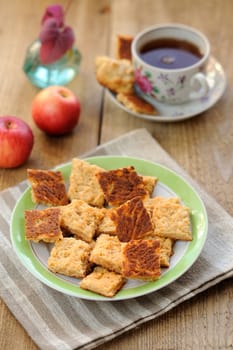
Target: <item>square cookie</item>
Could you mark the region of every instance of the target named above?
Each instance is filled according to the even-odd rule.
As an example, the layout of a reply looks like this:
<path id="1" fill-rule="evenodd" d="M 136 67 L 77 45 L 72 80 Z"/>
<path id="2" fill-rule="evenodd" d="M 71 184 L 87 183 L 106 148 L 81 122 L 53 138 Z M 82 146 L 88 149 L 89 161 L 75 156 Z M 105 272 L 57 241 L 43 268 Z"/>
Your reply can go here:
<path id="1" fill-rule="evenodd" d="M 111 218 L 115 222 L 116 228 L 116 233 L 118 237 L 121 242 L 127 242 L 131 240 L 134 240 L 142 238 L 147 235 L 153 231 L 153 227 L 150 215 L 149 214 L 144 206 L 143 202 L 140 197 L 136 197 L 126 202 L 112 212 Z"/>
<path id="2" fill-rule="evenodd" d="M 183 240 L 188 241 L 192 240 L 192 236 L 190 214 L 190 209 L 182 205 L 177 201 L 173 198 L 155 197 L 153 204 L 152 220 L 154 224 L 154 234 L 161 237 L 166 237 L 171 238 L 177 240 Z"/>
<path id="3" fill-rule="evenodd" d="M 51 208 L 47 208 L 43 210 L 25 210 L 25 235 L 26 239 L 36 242 L 42 241 L 50 243 L 63 239 L 62 232 L 60 228 L 60 209 L 55 207 Z"/>
<path id="4" fill-rule="evenodd" d="M 122 274 L 124 277 L 129 278 L 143 280 L 148 281 L 152 281 L 160 278 L 161 273 L 160 268 L 160 242 L 157 240 L 141 239 L 143 240 L 133 240 L 125 244 L 123 248 L 123 253 Z"/>
<path id="5" fill-rule="evenodd" d="M 125 282 L 125 279 L 119 274 L 101 267 L 96 267 L 93 272 L 88 275 L 81 280 L 80 287 L 82 288 L 102 295 L 108 297 L 113 297 L 122 287 Z"/>
<path id="6" fill-rule="evenodd" d="M 143 181 L 143 177 L 138 175 L 133 166 L 122 168 L 102 172 L 97 175 L 98 180 L 104 194 L 106 200 L 109 205 L 114 206 L 118 206 L 131 199 L 137 196 L 144 198 L 149 195 L 145 188 Z"/>
<path id="7" fill-rule="evenodd" d="M 75 235 L 79 238 L 87 242 L 91 242 L 97 230 L 99 223 L 103 217 L 103 212 L 101 209 L 92 207 L 82 200 L 74 199 L 71 203 L 65 206 L 61 207 L 61 226 L 67 231 Z"/>
<path id="8" fill-rule="evenodd" d="M 68 191 L 68 196 L 71 201 L 74 199 L 79 199 L 85 201 L 87 204 L 98 207 L 102 207 L 105 201 L 103 192 L 95 175 L 105 170 L 95 165 L 90 164 L 86 161 L 79 159 L 75 158 L 72 160 L 72 164 L 70 178 L 70 183 Z"/>
<path id="9" fill-rule="evenodd" d="M 121 251 L 122 247 L 121 243 L 118 238 L 118 237 L 105 234 L 102 234 L 97 238 L 96 243 L 91 253 L 90 260 L 91 262 L 101 266 L 109 270 L 117 272 L 117 273 L 121 273 L 122 267 L 122 253 Z"/>
<path id="10" fill-rule="evenodd" d="M 63 240 L 56 242 L 54 246 L 51 251 L 48 261 L 48 268 L 53 272 L 62 274 L 67 276 L 79 278 L 86 276 L 90 269 L 91 265 L 89 261 L 90 252 L 92 248 L 89 244 L 81 240 L 76 239 L 71 237 L 72 238 L 64 238 Z"/>
<path id="11" fill-rule="evenodd" d="M 32 186 L 32 199 L 34 203 L 53 206 L 65 205 L 68 204 L 68 199 L 66 191 L 65 183 L 61 172 L 59 171 L 42 170 L 32 169 L 28 169 L 27 172 L 28 179 Z"/>

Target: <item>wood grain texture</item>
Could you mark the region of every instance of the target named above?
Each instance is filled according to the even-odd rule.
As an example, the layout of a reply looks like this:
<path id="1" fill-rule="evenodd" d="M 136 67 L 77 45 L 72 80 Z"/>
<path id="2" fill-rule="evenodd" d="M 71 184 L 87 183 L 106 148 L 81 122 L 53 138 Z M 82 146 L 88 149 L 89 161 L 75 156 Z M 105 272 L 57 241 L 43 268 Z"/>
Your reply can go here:
<path id="1" fill-rule="evenodd" d="M 63 137 L 48 137 L 37 129 L 31 119 L 31 102 L 38 90 L 29 83 L 22 70 L 22 66 L 27 46 L 38 36 L 41 17 L 45 8 L 52 2 L 43 0 L 39 1 L 22 0 L 8 1 L 0 0 L 1 15 L 0 32 L 1 53 L 0 58 L 0 115 L 17 115 L 29 123 L 35 135 L 35 144 L 29 162 L 18 169 L 10 170 L 0 169 L 0 191 L 26 178 L 26 167 L 50 168 L 113 138 L 136 128 L 146 128 L 172 157 L 185 169 L 232 215 L 233 211 L 233 119 L 232 115 L 233 105 L 233 68 L 231 56 L 233 21 L 232 23 L 233 2 L 229 0 L 179 0 L 143 0 L 128 1 L 124 0 L 77 0 L 73 2 L 67 16 L 67 23 L 73 26 L 76 34 L 77 44 L 83 56 L 80 74 L 69 86 L 79 97 L 82 105 L 81 121 L 73 133 Z M 209 110 L 191 119 L 176 123 L 153 123 L 136 118 L 116 107 L 95 80 L 94 61 L 97 55 L 115 55 L 115 40 L 118 33 L 134 35 L 139 31 L 150 25 L 170 22 L 178 22 L 194 26 L 205 33 L 209 38 L 212 49 L 212 55 L 220 61 L 226 72 L 228 83 L 227 89 L 221 100 Z M 233 335 L 233 293 L 232 280 L 226 280 L 183 304 L 155 320 L 148 322 L 140 327 L 96 349 L 99 350 L 144 350 L 153 349 L 157 350 L 222 349 L 232 349 Z M 0 305 L 0 350 L 37 350 L 38 348 L 11 313 L 7 306 L 1 300 Z M 66 1 L 58 1 L 65 6 Z"/>

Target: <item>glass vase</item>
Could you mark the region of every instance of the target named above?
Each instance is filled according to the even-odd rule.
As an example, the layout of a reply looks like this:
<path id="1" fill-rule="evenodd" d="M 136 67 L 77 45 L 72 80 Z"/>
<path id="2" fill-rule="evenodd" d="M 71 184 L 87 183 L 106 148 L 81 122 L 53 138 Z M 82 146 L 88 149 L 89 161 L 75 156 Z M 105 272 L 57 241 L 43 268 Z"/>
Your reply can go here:
<path id="1" fill-rule="evenodd" d="M 43 88 L 53 85 L 65 85 L 69 83 L 79 72 L 80 65 L 81 61 L 81 55 L 77 48 L 73 48 L 69 50 L 58 60 L 53 63 L 49 64 L 41 64 L 39 57 L 39 52 L 41 44 L 39 40 L 35 40 L 30 46 L 27 50 L 26 55 L 23 66 L 23 70 L 32 84 L 38 87 Z"/>

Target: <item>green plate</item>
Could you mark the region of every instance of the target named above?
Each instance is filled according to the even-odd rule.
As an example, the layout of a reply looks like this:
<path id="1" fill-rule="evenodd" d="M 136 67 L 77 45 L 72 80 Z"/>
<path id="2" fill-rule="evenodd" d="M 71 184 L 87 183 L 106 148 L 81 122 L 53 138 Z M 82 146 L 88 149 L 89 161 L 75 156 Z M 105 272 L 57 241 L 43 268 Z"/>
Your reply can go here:
<path id="1" fill-rule="evenodd" d="M 34 276 L 47 285 L 54 289 L 66 294 L 90 300 L 121 300 L 138 297 L 153 292 L 162 288 L 173 282 L 187 271 L 197 259 L 203 248 L 207 236 L 208 224 L 207 214 L 203 203 L 196 191 L 182 178 L 176 173 L 161 165 L 147 161 L 142 159 L 118 156 L 103 156 L 99 157 L 86 158 L 86 161 L 99 166 L 107 170 L 133 165 L 139 174 L 144 175 L 156 176 L 159 180 L 154 192 L 153 196 L 173 197 L 175 196 L 179 197 L 183 204 L 190 208 L 191 212 L 191 219 L 193 238 L 192 242 L 177 241 L 174 249 L 174 253 L 171 259 L 170 267 L 162 270 L 162 274 L 159 280 L 151 282 L 128 281 L 121 291 L 120 291 L 112 298 L 107 298 L 92 292 L 86 291 L 79 287 L 79 279 L 71 278 L 50 272 L 47 268 L 47 259 L 49 255 L 48 245 L 44 243 L 35 243 L 29 242 L 25 239 L 24 224 L 24 211 L 27 209 L 34 209 L 36 205 L 32 202 L 31 195 L 31 186 L 28 187 L 17 202 L 12 214 L 11 223 L 11 238 L 13 247 L 21 262 Z M 68 182 L 71 168 L 71 163 L 66 164 L 56 168 L 56 170 L 61 170 L 66 181 Z"/>

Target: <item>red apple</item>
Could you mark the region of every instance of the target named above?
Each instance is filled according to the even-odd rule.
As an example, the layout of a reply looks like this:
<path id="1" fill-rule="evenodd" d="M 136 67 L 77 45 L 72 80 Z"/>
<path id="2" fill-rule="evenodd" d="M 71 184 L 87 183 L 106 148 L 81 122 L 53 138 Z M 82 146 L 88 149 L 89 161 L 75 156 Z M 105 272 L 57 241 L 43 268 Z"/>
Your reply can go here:
<path id="1" fill-rule="evenodd" d="M 80 116 L 80 103 L 78 99 L 72 91 L 65 87 L 61 86 L 50 86 L 40 91 L 35 97 L 32 103 L 32 116 L 36 124 L 40 129 L 48 134 L 53 135 L 61 135 L 65 134 L 69 132 L 78 124 Z"/>
<path id="2" fill-rule="evenodd" d="M 16 117 L 12 116 L 2 116 L 0 119 L 0 168 L 14 168 L 19 166 L 25 163 L 29 157 L 33 146 L 34 141 L 34 137 L 31 129 L 27 123 L 20 119 Z"/>

